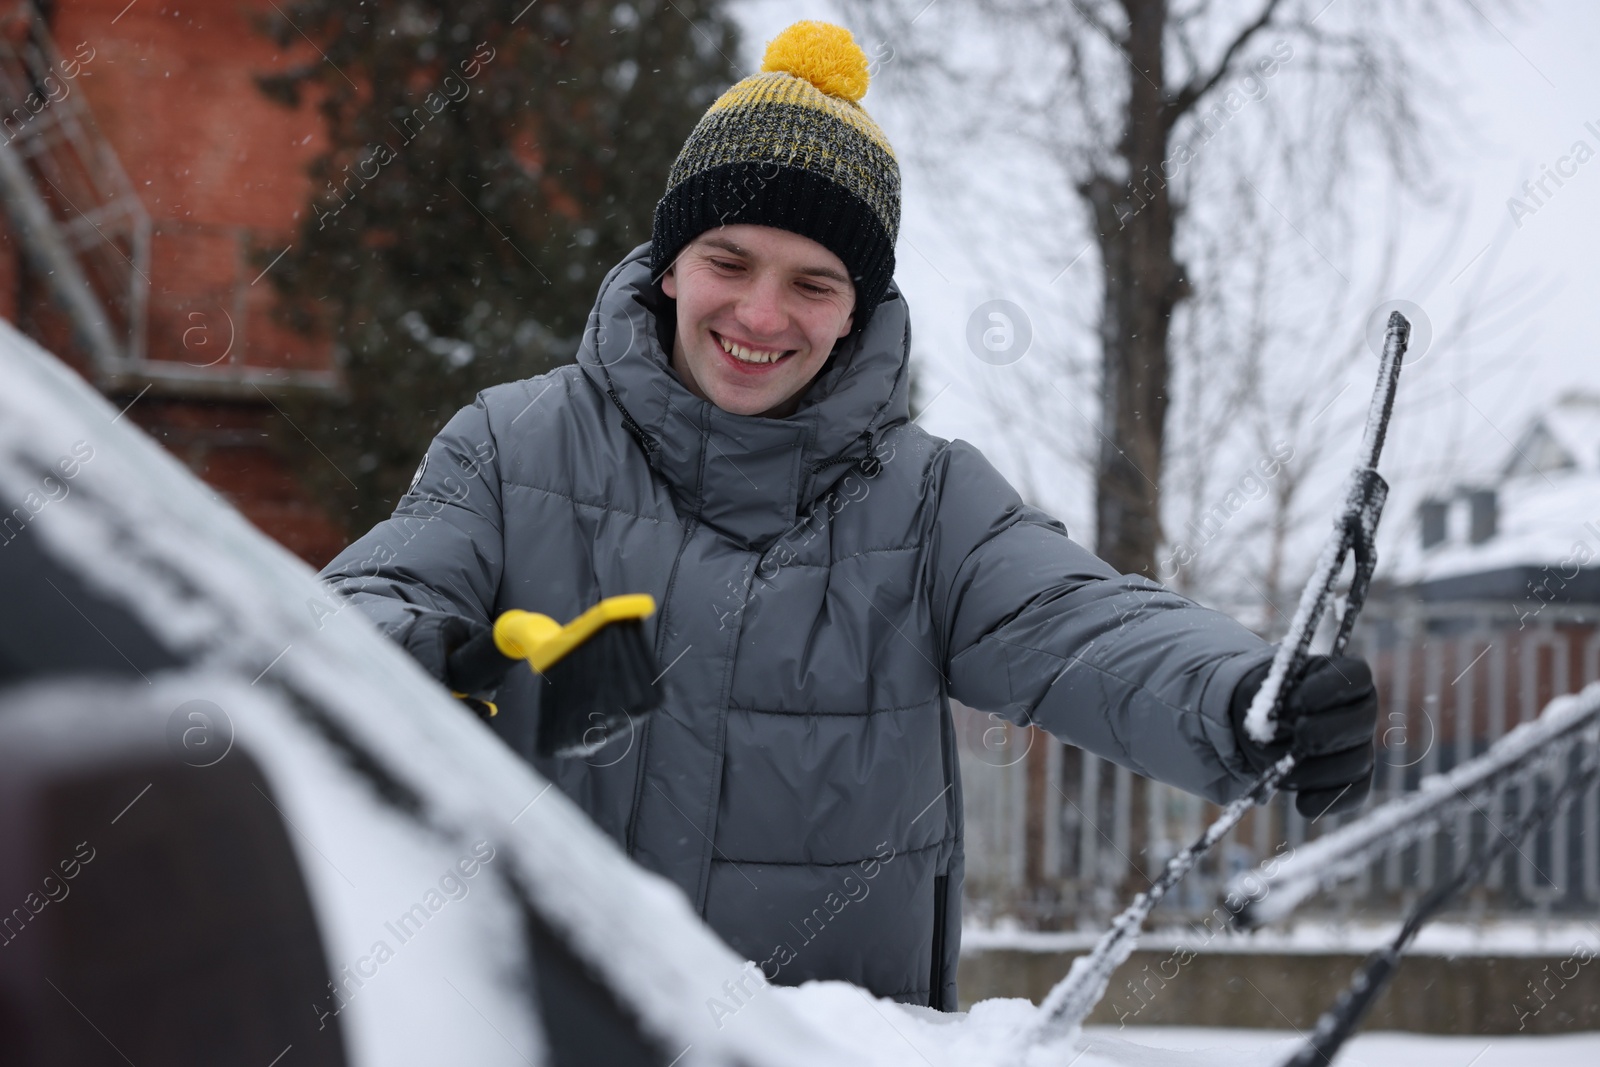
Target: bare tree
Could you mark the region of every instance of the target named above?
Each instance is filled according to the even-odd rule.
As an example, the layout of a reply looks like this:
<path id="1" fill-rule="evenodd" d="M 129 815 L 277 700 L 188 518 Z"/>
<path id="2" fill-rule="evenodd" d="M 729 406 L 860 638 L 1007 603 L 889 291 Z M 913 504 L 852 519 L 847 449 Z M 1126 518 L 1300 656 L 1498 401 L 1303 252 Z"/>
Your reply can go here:
<path id="1" fill-rule="evenodd" d="M 1271 341 L 1282 314 L 1262 307 L 1262 278 L 1251 279 L 1249 254 L 1269 228 L 1303 244 L 1336 297 L 1320 305 L 1348 304 L 1353 284 L 1330 255 L 1351 246 L 1350 202 L 1375 168 L 1415 185 L 1426 184 L 1430 126 L 1419 121 L 1420 101 L 1444 100 L 1414 63 L 1411 30 L 1427 25 L 1431 42 L 1462 13 L 1487 6 L 1414 0 L 1257 0 L 1247 8 L 1205 0 L 985 0 L 965 4 L 904 0 L 839 0 L 860 34 L 894 49 L 880 81 L 929 136 L 912 137 L 908 156 L 942 162 L 956 144 L 1045 161 L 1060 197 L 1077 209 L 1034 228 L 1066 258 L 1081 245 L 1098 253 L 1099 304 L 1087 315 L 1099 358 L 1087 360 L 1065 343 L 1054 346 L 1052 372 L 1091 374 L 1098 388 L 1098 431 L 1092 444 L 1097 552 L 1120 571 L 1157 576 L 1157 553 L 1164 538 L 1162 490 L 1171 460 L 1168 421 L 1176 382 L 1211 386 L 1210 425 L 1192 423 L 1189 449 L 1238 431 L 1228 415 L 1258 383 L 1239 376 Z M 1184 484 L 1192 493 L 1203 481 L 1204 462 L 1190 465 Z M 949 167 L 924 168 L 936 181 L 949 179 Z M 1246 124 L 1234 120 L 1247 107 L 1256 112 Z"/>

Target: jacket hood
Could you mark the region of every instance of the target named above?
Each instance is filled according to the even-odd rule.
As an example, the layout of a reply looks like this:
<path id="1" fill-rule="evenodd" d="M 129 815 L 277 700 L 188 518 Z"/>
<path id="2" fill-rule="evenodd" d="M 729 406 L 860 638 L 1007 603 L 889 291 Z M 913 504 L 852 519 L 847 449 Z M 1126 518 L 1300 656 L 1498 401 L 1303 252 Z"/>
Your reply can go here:
<path id="1" fill-rule="evenodd" d="M 685 510 L 748 548 L 763 549 L 793 525 L 827 489 L 855 464 L 873 474 L 875 443 L 884 431 L 909 419 L 909 318 L 904 300 L 892 284 L 865 328 L 840 339 L 829 362 L 808 387 L 796 412 L 782 419 L 731 414 L 692 394 L 673 371 L 657 334 L 655 314 L 646 307 L 652 285 L 649 242 L 638 246 L 605 277 L 586 326 L 577 361 L 589 379 L 612 399 L 647 454 L 651 467 L 666 481 Z"/>

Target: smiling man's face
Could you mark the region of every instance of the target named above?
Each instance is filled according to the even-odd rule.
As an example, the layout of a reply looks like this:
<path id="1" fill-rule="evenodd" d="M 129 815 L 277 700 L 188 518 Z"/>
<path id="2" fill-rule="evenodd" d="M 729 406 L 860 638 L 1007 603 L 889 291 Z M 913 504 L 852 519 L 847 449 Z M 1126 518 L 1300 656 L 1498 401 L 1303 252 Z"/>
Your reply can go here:
<path id="1" fill-rule="evenodd" d="M 687 245 L 661 279 L 662 290 L 677 303 L 677 326 L 671 366 L 692 393 L 733 414 L 778 417 L 793 414 L 800 396 L 826 361 L 836 341 L 851 332 L 856 293 L 844 263 L 820 243 L 783 229 L 738 223 L 709 230 Z"/>

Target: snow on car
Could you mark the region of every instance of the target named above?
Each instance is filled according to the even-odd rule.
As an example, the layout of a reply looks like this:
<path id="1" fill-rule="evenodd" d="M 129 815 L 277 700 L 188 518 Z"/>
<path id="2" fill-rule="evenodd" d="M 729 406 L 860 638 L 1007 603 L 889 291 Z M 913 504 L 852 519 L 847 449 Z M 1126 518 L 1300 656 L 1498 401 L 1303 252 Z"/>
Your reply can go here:
<path id="1" fill-rule="evenodd" d="M 0 1047 L 29 1049 L 26 1062 L 68 1062 L 83 1047 L 115 1048 L 134 1062 L 451 1063 L 849 1064 L 858 1057 L 775 996 L 744 996 L 732 1017 L 714 1020 L 705 1003 L 748 980 L 748 966 L 699 921 L 677 889 L 631 864 L 592 824 L 356 612 L 342 609 L 305 565 L 256 530 L 63 365 L 7 325 L 0 324 L 0 572 L 6 584 L 0 658 Z"/>
<path id="2" fill-rule="evenodd" d="M 258 532 L 62 363 L 0 322 L 0 1046 L 8 1063 L 491 1064 L 822 1065 L 1217 1064 L 1277 1064 L 1298 1043 L 1291 1033 L 1090 1030 L 1024 1049 L 1016 1044 L 1039 1015 L 1027 1000 L 985 1000 L 963 1014 L 900 1005 L 839 981 L 773 987 L 706 928 L 676 887 L 632 864 L 589 820 L 357 612 L 344 609 L 302 562 Z M 1351 1062 L 1456 1063 L 1462 1039 L 1358 1038 Z M 1495 1039 L 1518 1055 L 1590 1063 L 1597 1042 L 1583 1038 Z"/>

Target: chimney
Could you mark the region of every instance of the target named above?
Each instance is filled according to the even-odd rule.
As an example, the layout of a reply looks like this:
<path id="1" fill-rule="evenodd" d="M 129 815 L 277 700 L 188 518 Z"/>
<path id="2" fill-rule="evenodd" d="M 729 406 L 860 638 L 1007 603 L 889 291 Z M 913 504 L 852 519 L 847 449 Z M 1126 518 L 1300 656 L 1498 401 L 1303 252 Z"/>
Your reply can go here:
<path id="1" fill-rule="evenodd" d="M 1497 532 L 1498 509 L 1497 494 L 1494 489 L 1471 490 L 1467 493 L 1470 509 L 1469 541 L 1474 545 L 1481 544 L 1493 538 Z"/>

